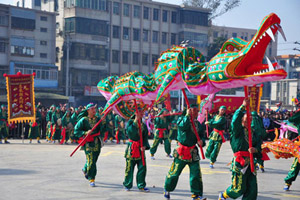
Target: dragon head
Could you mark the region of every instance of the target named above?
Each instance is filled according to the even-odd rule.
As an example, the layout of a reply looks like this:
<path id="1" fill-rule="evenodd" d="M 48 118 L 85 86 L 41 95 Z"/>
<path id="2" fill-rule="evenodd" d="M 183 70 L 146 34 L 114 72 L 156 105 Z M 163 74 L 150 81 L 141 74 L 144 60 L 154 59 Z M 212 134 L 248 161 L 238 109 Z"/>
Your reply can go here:
<path id="1" fill-rule="evenodd" d="M 226 84 L 231 80 L 238 79 L 240 84 L 234 84 L 238 87 L 245 85 L 251 85 L 264 82 L 280 80 L 286 77 L 287 75 L 286 71 L 276 62 L 272 64 L 267 56 L 266 59 L 268 64 L 263 64 L 263 60 L 266 49 L 271 40 L 275 41 L 275 36 L 279 30 L 285 40 L 284 33 L 280 25 L 280 18 L 276 14 L 272 13 L 264 18 L 258 30 L 252 39 L 248 42 L 239 38 L 231 38 L 224 43 L 219 53 L 211 59 L 211 60 L 208 64 L 208 74 L 210 79 L 214 82 L 224 83 L 230 87 L 232 87 L 232 83 Z"/>

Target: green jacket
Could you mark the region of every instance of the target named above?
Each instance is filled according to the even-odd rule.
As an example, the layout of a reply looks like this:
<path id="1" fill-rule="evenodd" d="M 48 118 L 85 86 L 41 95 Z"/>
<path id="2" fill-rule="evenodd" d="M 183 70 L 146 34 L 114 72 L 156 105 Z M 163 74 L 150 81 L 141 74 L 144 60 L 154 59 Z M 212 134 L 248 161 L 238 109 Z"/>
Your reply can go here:
<path id="1" fill-rule="evenodd" d="M 300 134 L 300 111 L 299 111 L 296 113 L 288 119 L 288 121 L 292 122 L 297 128 L 299 136 Z"/>
<path id="2" fill-rule="evenodd" d="M 197 138 L 195 134 L 194 133 L 192 125 L 190 120 L 190 116 L 186 115 L 184 116 L 180 116 L 177 122 L 178 126 L 178 134 L 177 139 L 182 145 L 190 147 L 196 144 L 197 142 Z M 205 146 L 205 142 L 204 131 L 203 127 L 195 118 L 194 120 L 197 131 L 197 135 L 198 134 L 203 143 L 203 147 Z"/>
<path id="3" fill-rule="evenodd" d="M 243 127 L 242 124 L 242 119 L 244 115 L 245 108 L 246 107 L 242 106 L 240 108 L 236 110 L 233 116 L 231 124 L 231 131 L 230 142 L 233 153 L 235 153 L 239 151 L 246 151 L 248 152 L 249 147 L 248 136 L 248 132 L 247 128 Z M 262 142 L 261 138 L 260 133 L 259 133 L 252 129 L 252 146 L 256 148 L 258 152 L 253 154 L 253 156 L 257 158 L 261 158 L 262 157 L 261 150 L 261 146 Z M 233 162 L 236 164 L 234 165 L 238 167 L 238 168 L 242 168 L 242 166 L 238 163 Z M 248 162 L 249 164 L 249 159 Z M 247 160 L 246 163 L 247 165 Z"/>
<path id="4" fill-rule="evenodd" d="M 8 115 L 6 111 L 3 112 L 1 108 L 0 111 L 0 128 L 6 127 L 6 122 L 8 118 Z"/>
<path id="5" fill-rule="evenodd" d="M 209 127 L 222 131 L 223 130 L 225 130 L 226 124 L 226 120 L 225 116 L 221 116 L 217 115 L 215 116 L 211 119 L 209 121 Z M 212 131 L 210 135 L 210 139 L 214 140 L 218 140 L 222 141 L 222 138 L 220 134 L 214 131 Z"/>
<path id="6" fill-rule="evenodd" d="M 138 123 L 134 121 L 135 117 L 135 115 L 129 119 L 129 120 L 126 127 L 126 130 L 128 137 L 130 140 L 139 142 L 140 140 L 140 136 L 139 132 Z M 141 121 L 142 126 L 143 144 L 144 147 L 146 147 L 146 150 L 150 149 L 150 146 L 148 142 L 148 133 L 147 126 L 143 123 Z M 133 159 L 137 160 L 142 158 L 132 158 L 131 155 L 131 148 L 132 142 L 129 141 L 125 152 L 125 158 L 129 159 Z M 141 151 L 140 152 L 141 154 Z"/>
<path id="7" fill-rule="evenodd" d="M 121 128 L 120 124 L 122 123 L 120 122 L 123 122 L 125 126 L 125 121 L 121 116 L 117 115 L 115 117 L 115 130 L 118 131 L 116 130 L 123 131 L 125 130 L 125 127 Z"/>

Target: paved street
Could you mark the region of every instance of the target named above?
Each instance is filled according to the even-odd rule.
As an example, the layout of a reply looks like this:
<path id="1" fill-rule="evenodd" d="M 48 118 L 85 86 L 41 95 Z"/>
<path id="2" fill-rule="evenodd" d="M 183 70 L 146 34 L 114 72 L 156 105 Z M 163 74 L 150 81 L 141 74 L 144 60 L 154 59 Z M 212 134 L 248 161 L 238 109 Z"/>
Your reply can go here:
<path id="1" fill-rule="evenodd" d="M 85 162 L 85 156 L 83 151 L 78 151 L 72 158 L 68 157 L 75 147 L 75 145 L 55 145 L 46 143 L 38 144 L 34 141 L 30 145 L 26 139 L 22 145 L 22 140 L 10 140 L 11 144 L 0 144 L 0 199 L 11 200 L 35 200 L 39 199 L 68 200 L 96 199 L 123 200 L 163 200 L 163 190 L 164 180 L 172 161 L 170 158 L 166 158 L 162 145 L 160 145 L 156 156 L 156 160 L 151 160 L 148 150 L 146 154 L 147 158 L 147 186 L 152 191 L 149 193 L 142 193 L 137 190 L 136 181 L 132 190 L 127 192 L 123 189 L 122 184 L 124 178 L 125 160 L 123 156 L 125 148 L 125 145 L 106 144 L 103 148 L 97 164 L 98 172 L 96 179 L 96 188 L 91 188 L 81 172 L 81 169 Z M 291 191 L 285 192 L 282 190 L 284 183 L 283 179 L 287 174 L 293 160 L 291 159 L 286 160 L 284 159 L 277 160 L 269 153 L 271 160 L 265 163 L 266 169 L 265 173 L 258 172 L 259 200 L 269 200 L 282 199 L 287 200 L 300 199 L 300 178 L 297 179 L 291 187 Z M 225 189 L 230 185 L 231 174 L 227 163 L 231 161 L 232 152 L 228 141 L 222 147 L 219 157 L 214 169 L 209 169 L 209 161 L 206 159 L 201 162 L 201 166 L 204 185 L 204 195 L 209 199 L 217 199 L 219 193 Z M 171 195 L 171 200 L 185 200 L 190 199 L 189 174 L 189 169 L 185 168 L 180 178 L 176 189 Z M 176 144 L 173 142 L 172 147 Z"/>

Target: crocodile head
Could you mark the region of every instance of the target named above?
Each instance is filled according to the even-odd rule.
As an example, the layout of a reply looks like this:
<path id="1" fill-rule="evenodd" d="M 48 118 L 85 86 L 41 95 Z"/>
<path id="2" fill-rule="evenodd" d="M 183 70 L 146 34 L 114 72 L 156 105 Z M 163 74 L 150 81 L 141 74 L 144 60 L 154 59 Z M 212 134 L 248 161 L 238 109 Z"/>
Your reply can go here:
<path id="1" fill-rule="evenodd" d="M 222 89 L 237 87 L 256 84 L 264 82 L 280 80 L 286 77 L 287 75 L 286 71 L 276 62 L 272 64 L 268 57 L 266 57 L 267 64 L 263 64 L 263 60 L 267 47 L 271 40 L 275 41 L 275 36 L 279 30 L 285 40 L 284 34 L 280 25 L 280 19 L 276 14 L 272 13 L 264 18 L 258 30 L 252 39 L 248 42 L 239 38 L 231 38 L 224 43 L 219 53 L 210 60 L 208 64 L 208 77 L 217 88 Z"/>

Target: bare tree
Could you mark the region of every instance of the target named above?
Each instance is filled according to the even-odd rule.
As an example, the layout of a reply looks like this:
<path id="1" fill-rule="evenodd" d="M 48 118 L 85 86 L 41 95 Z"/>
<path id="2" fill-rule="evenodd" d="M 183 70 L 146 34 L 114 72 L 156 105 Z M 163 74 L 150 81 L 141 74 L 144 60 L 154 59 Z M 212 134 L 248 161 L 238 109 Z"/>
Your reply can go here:
<path id="1" fill-rule="evenodd" d="M 183 0 L 183 4 L 186 6 L 197 7 L 211 9 L 211 14 L 210 19 L 213 19 L 222 15 L 236 7 L 238 7 L 240 4 L 241 0 Z"/>

